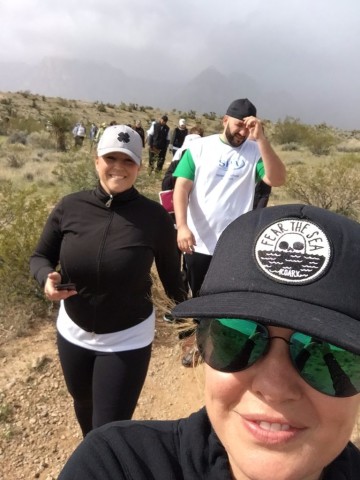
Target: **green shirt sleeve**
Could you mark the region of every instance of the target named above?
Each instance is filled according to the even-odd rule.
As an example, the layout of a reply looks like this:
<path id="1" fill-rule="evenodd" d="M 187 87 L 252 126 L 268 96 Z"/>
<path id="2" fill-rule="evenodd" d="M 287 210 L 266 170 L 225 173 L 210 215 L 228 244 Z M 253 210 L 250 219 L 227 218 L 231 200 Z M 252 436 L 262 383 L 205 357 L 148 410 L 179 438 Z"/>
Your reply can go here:
<path id="1" fill-rule="evenodd" d="M 189 149 L 187 149 L 183 155 L 173 174 L 174 177 L 180 177 L 188 179 L 192 181 L 194 181 L 195 177 L 195 164 Z"/>
<path id="2" fill-rule="evenodd" d="M 264 167 L 263 160 L 262 161 L 261 157 L 257 163 L 256 168 L 256 183 L 258 183 L 265 175 L 265 171 Z"/>

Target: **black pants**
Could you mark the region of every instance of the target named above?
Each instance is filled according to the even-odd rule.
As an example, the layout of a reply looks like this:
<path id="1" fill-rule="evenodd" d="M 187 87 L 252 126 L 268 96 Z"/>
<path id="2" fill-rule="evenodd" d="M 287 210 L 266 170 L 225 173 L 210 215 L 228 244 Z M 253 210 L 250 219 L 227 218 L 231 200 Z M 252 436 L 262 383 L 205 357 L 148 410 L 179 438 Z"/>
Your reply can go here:
<path id="1" fill-rule="evenodd" d="M 199 292 L 204 279 L 210 264 L 212 257 L 213 256 L 209 255 L 194 252 L 193 254 L 185 254 L 184 256 L 187 268 L 187 274 L 188 282 L 192 292 L 192 296 L 195 297 L 199 296 Z"/>
<path id="2" fill-rule="evenodd" d="M 163 149 L 162 149 L 157 153 L 150 151 L 149 152 L 149 165 L 150 169 L 154 169 L 156 162 L 156 171 L 159 172 L 162 170 L 165 160 L 167 148 Z"/>
<path id="3" fill-rule="evenodd" d="M 112 353 L 97 352 L 80 347 L 69 342 L 58 333 L 57 339 L 60 361 L 68 391 L 73 398 L 75 413 L 84 436 L 92 429 L 111 421 L 131 419 L 145 380 L 151 355 L 151 344 L 141 349 Z"/>
<path id="4" fill-rule="evenodd" d="M 187 278 L 188 284 L 192 292 L 192 297 L 195 297 L 199 296 L 200 289 L 206 274 L 213 256 L 194 252 L 193 254 L 184 254 L 184 258 L 186 266 L 187 274 Z M 194 318 L 194 327 L 185 330 L 180 333 L 179 336 L 180 339 L 184 339 L 194 334 L 198 321 Z"/>

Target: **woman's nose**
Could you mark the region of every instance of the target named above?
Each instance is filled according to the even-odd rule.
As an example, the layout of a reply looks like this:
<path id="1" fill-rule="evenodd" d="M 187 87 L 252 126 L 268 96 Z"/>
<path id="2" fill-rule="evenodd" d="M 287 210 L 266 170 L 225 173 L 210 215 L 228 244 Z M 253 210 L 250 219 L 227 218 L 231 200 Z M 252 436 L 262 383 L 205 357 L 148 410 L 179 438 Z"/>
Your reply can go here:
<path id="1" fill-rule="evenodd" d="M 253 369 L 252 389 L 255 394 L 264 398 L 264 400 L 270 403 L 281 403 L 287 401 L 300 399 L 302 392 L 302 382 L 301 378 L 293 366 L 290 359 L 288 341 L 281 337 L 271 337 L 269 350 L 265 356 L 253 365 Z"/>

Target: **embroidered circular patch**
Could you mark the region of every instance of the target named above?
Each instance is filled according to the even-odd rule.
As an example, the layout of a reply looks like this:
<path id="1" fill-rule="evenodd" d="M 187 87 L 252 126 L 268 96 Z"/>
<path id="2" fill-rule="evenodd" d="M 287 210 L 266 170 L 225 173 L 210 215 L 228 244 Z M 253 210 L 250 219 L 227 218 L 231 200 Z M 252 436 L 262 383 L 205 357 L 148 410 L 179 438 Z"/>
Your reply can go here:
<path id="1" fill-rule="evenodd" d="M 306 284 L 314 281 L 324 274 L 328 267 L 332 256 L 332 248 L 329 240 L 324 232 L 319 226 L 312 222 L 297 218 L 290 218 L 278 221 L 266 227 L 256 240 L 255 247 L 255 256 L 258 267 L 267 275 L 276 280 L 282 283 L 291 284 Z"/>

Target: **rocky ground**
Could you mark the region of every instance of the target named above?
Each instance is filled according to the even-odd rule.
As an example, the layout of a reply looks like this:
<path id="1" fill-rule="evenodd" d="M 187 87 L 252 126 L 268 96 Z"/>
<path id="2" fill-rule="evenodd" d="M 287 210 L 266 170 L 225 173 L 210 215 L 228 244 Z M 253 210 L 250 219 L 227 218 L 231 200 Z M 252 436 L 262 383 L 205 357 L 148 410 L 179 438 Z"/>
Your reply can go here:
<path id="1" fill-rule="evenodd" d="M 56 479 L 61 468 L 65 461 L 81 439 L 81 434 L 73 413 L 71 400 L 66 390 L 60 370 L 55 343 L 55 328 L 53 324 L 47 323 L 30 336 L 20 338 L 4 343 L 0 349 L 0 480 L 36 479 L 45 480 Z M 147 379 L 135 413 L 135 418 L 147 418 L 168 419 L 184 416 L 200 407 L 202 403 L 201 368 L 187 369 L 180 364 L 181 350 L 174 327 L 158 320 L 152 359 Z"/>

